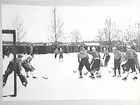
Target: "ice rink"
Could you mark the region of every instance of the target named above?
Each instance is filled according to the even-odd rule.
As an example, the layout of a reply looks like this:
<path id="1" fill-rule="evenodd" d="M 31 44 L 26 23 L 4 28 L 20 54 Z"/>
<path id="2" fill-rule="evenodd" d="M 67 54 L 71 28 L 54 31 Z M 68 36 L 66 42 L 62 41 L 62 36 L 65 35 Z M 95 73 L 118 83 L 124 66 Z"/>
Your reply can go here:
<path id="1" fill-rule="evenodd" d="M 76 53 L 72 53 L 70 54 L 64 54 L 64 58 L 63 62 L 59 62 L 59 59 L 54 59 L 54 54 L 39 55 L 35 55 L 31 63 L 33 63 L 32 64 L 36 70 L 35 71 L 35 75 L 39 78 L 35 79 L 31 78 L 31 75 L 28 79 L 28 83 L 27 87 L 22 86 L 22 85 L 18 77 L 17 78 L 18 83 L 17 90 L 17 97 L 5 97 L 4 96 L 3 101 L 22 100 L 84 100 L 131 100 L 135 101 L 140 100 L 140 76 L 138 73 L 138 80 L 132 80 L 132 75 L 130 75 L 127 81 L 122 81 L 122 77 L 120 78 L 116 77 L 112 77 L 113 73 L 114 72 L 110 73 L 108 72 L 112 70 L 111 67 L 113 67 L 113 54 L 111 54 L 111 59 L 110 59 L 108 67 L 101 67 L 101 70 L 102 78 L 97 78 L 93 79 L 89 78 L 89 74 L 85 75 L 83 74 L 83 78 L 79 79 L 79 72 L 73 73 L 73 70 L 77 70 L 78 66 L 77 55 Z M 14 88 L 13 83 L 14 83 L 13 72 L 9 77 L 7 83 L 3 89 L 3 95 L 8 95 L 13 93 Z M 5 57 L 3 61 L 3 71 L 5 71 L 8 64 L 8 63 L 12 57 L 11 55 L 9 58 Z M 47 80 L 42 78 L 42 76 L 48 77 L 48 79 Z M 83 72 L 84 73 L 87 71 L 84 67 Z M 23 72 L 24 74 L 24 70 L 23 68 Z M 24 57 L 27 56 L 26 54 Z M 140 55 L 139 58 L 140 60 Z"/>

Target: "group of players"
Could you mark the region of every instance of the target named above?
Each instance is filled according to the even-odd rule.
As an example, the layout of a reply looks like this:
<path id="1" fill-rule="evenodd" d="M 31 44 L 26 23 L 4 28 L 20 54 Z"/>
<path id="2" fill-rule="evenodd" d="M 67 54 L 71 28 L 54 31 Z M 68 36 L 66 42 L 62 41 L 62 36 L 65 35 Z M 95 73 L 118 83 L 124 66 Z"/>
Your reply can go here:
<path id="1" fill-rule="evenodd" d="M 20 79 L 22 83 L 22 85 L 26 87 L 28 83 L 27 78 L 29 78 L 29 71 L 34 79 L 37 78 L 33 73 L 35 69 L 31 64 L 32 58 L 33 60 L 34 55 L 31 53 L 29 56 L 22 60 L 23 56 L 22 54 L 18 54 L 17 58 L 16 59 L 16 73 L 17 75 Z M 5 86 L 9 75 L 14 71 L 14 59 L 12 59 L 9 63 L 5 72 L 3 75 L 3 87 Z M 56 48 L 55 53 L 54 51 L 55 57 L 56 60 L 57 56 L 58 54 L 59 56 L 59 62 L 62 62 L 63 60 L 63 52 L 62 48 Z M 23 73 L 22 68 L 24 68 L 26 73 L 26 77 Z M 47 77 L 41 76 L 45 79 L 49 79 Z"/>
<path id="2" fill-rule="evenodd" d="M 94 79 L 96 75 L 96 77 L 101 78 L 101 76 L 100 67 L 103 66 L 105 67 L 108 66 L 108 63 L 110 59 L 110 55 L 107 49 L 105 47 L 104 50 L 104 55 L 102 59 L 104 59 L 105 57 L 104 64 L 105 65 L 103 65 L 100 54 L 99 53 L 94 46 L 93 48 L 92 46 L 92 50 L 85 50 L 83 46 L 82 48 L 81 46 L 80 51 L 78 54 L 78 58 L 79 66 L 78 68 L 80 77 L 78 78 L 83 78 L 82 74 L 82 70 L 84 66 L 85 66 L 88 72 L 86 74 L 85 72 L 85 76 L 89 71 L 90 75 L 90 78 Z M 118 77 L 121 77 L 121 66 L 123 71 L 124 77 L 121 79 L 123 80 L 127 80 L 128 75 L 129 77 L 130 69 L 131 69 L 134 75 L 133 79 L 137 80 L 137 76 L 136 67 L 139 71 L 140 74 L 140 68 L 137 55 L 135 51 L 130 48 L 132 47 L 128 46 L 127 45 L 127 50 L 124 55 L 122 52 L 118 51 L 116 47 L 114 47 L 112 48 L 114 56 L 114 65 L 113 69 L 114 73 L 113 77 L 117 77 L 116 76 L 118 70 Z M 34 56 L 35 55 L 30 55 L 24 59 L 22 60 L 23 55 L 19 54 L 16 59 L 16 73 L 19 77 L 22 83 L 22 85 L 26 87 L 26 86 L 28 83 L 27 79 L 29 76 L 29 72 L 31 72 L 33 78 L 37 78 L 33 73 L 35 69 L 31 64 L 32 59 Z M 5 86 L 7 81 L 8 76 L 14 71 L 14 59 L 12 59 L 9 63 L 5 72 L 3 75 L 3 86 Z M 60 50 L 56 49 L 54 53 L 55 53 L 55 59 L 59 53 L 59 61 L 63 60 L 63 51 L 61 47 Z M 90 63 L 88 54 L 92 55 L 92 59 Z M 22 68 L 24 68 L 26 73 L 26 77 L 22 72 Z M 47 79 L 44 77 L 43 77 L 43 78 Z M 126 63 L 121 63 L 124 62 Z"/>
<path id="3" fill-rule="evenodd" d="M 80 77 L 78 78 L 83 78 L 82 74 L 82 70 L 84 66 L 85 66 L 88 72 L 83 74 L 87 75 L 86 74 L 89 72 L 90 74 L 90 78 L 95 79 L 95 74 L 97 78 L 101 78 L 101 76 L 100 67 L 102 66 L 106 67 L 107 66 L 110 59 L 110 55 L 107 49 L 105 47 L 104 50 L 104 55 L 102 59 L 106 58 L 105 59 L 104 62 L 104 66 L 101 59 L 101 57 L 98 51 L 97 52 L 95 47 L 92 47 L 92 50 L 85 50 L 83 46 L 82 48 L 81 46 L 80 51 L 78 54 L 78 58 L 79 66 L 78 68 Z M 118 51 L 116 47 L 113 47 L 112 49 L 114 56 L 114 67 L 112 68 L 114 72 L 113 78 L 114 76 L 115 78 L 118 70 L 118 77 L 121 77 L 121 74 L 124 74 L 124 78 L 123 76 L 122 80 L 127 80 L 128 76 L 129 76 L 130 70 L 131 68 L 132 72 L 130 72 L 134 74 L 133 80 L 137 80 L 138 77 L 137 76 L 138 72 L 137 74 L 136 69 L 138 69 L 140 74 L 140 68 L 137 55 L 135 51 L 131 49 L 131 46 L 129 45 L 127 45 L 127 51 L 124 53 L 123 53 L 119 51 Z M 92 59 L 89 63 L 89 58 L 88 54 L 92 55 Z M 123 73 L 121 73 L 121 68 L 122 66 Z"/>
<path id="4" fill-rule="evenodd" d="M 17 75 L 20 79 L 22 83 L 22 85 L 26 87 L 26 86 L 28 83 L 27 78 L 29 78 L 29 72 L 30 72 L 33 78 L 37 78 L 37 77 L 33 75 L 33 73 L 35 69 L 31 64 L 32 59 L 34 56 L 32 54 L 27 57 L 26 58 L 22 60 L 23 55 L 19 54 L 16 59 L 16 64 L 15 62 L 16 67 L 15 65 L 16 69 L 16 73 Z M 14 71 L 14 59 L 12 59 L 9 63 L 5 72 L 3 75 L 3 88 L 5 86 L 9 75 Z M 26 74 L 26 76 L 24 75 L 22 71 L 22 66 L 25 70 Z"/>
<path id="5" fill-rule="evenodd" d="M 63 52 L 62 48 L 58 49 L 57 47 L 55 51 L 54 50 L 55 58 L 56 60 L 57 56 L 58 54 L 59 56 L 59 62 L 63 62 Z"/>

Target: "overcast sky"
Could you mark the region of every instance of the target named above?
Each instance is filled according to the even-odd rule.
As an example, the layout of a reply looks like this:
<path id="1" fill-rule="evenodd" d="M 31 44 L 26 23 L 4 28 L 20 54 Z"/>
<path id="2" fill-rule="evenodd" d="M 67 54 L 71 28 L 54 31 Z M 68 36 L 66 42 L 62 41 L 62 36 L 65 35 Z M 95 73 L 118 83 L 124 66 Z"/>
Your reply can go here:
<path id="1" fill-rule="evenodd" d="M 58 6 L 57 8 L 57 12 L 61 19 L 63 20 L 64 24 L 64 37 L 61 38 L 62 41 L 72 41 L 68 36 L 74 29 L 78 29 L 79 30 L 82 37 L 82 40 L 96 40 L 96 36 L 98 35 L 98 29 L 102 29 L 104 26 L 105 20 L 107 17 L 111 17 L 116 23 L 117 28 L 123 30 L 128 27 L 129 21 L 130 18 L 132 23 L 139 22 L 140 20 L 139 21 L 138 9 L 132 6 L 131 7 L 121 6 L 116 7 L 110 6 L 111 7 L 103 6 Z M 17 15 L 21 17 L 24 22 L 25 29 L 27 30 L 27 34 L 26 35 L 22 41 L 42 42 L 48 42 L 48 40 L 52 34 L 50 24 L 52 7 L 50 6 L 34 6 L 16 5 L 2 5 L 2 28 L 5 29 L 12 29 L 13 27 L 13 21 Z M 3 36 L 3 40 L 7 39 Z"/>

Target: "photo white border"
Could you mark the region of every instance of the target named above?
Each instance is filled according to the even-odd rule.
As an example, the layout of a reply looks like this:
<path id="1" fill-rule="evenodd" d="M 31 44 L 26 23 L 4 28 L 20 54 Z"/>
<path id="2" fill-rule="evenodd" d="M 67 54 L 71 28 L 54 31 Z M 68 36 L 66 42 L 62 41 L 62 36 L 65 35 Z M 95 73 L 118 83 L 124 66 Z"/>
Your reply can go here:
<path id="1" fill-rule="evenodd" d="M 3 67 L 2 61 L 3 63 L 2 50 L 2 9 L 2 4 L 17 5 L 26 5 L 43 6 L 49 6 L 53 5 L 58 6 L 132 6 L 140 7 L 140 0 L 1 0 L 0 7 L 0 30 L 1 28 L 0 35 L 0 105 L 34 105 L 140 105 L 140 100 L 133 102 L 135 101 L 125 100 L 65 100 L 55 101 L 57 100 L 51 101 L 47 100 L 37 101 L 36 100 L 32 101 L 2 101 L 2 77 L 3 71 L 2 67 Z"/>

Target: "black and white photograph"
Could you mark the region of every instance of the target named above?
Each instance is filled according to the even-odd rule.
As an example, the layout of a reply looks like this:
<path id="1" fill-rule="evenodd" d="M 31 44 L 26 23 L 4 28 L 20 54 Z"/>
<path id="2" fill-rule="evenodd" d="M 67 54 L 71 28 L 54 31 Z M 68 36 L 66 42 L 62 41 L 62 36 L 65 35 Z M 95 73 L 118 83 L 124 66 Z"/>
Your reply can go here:
<path id="1" fill-rule="evenodd" d="M 140 16 L 138 8 L 134 6 L 129 6 L 125 5 L 121 6 L 79 6 L 41 5 L 1 4 L 2 38 L 2 101 L 19 101 L 58 100 L 128 100 L 127 104 L 120 101 L 107 105 L 139 105 L 140 97 Z M 99 103 L 94 105 L 100 105 Z M 108 104 L 100 104 L 104 105 Z"/>

